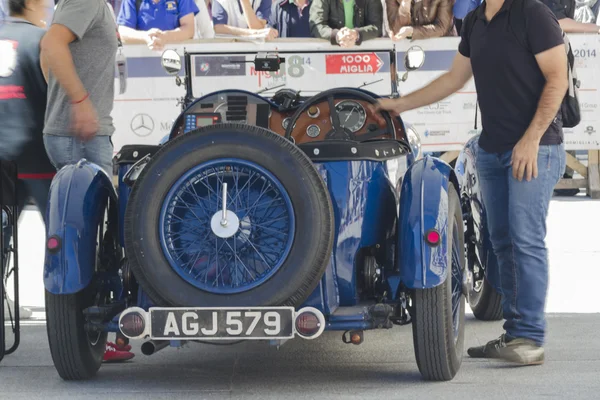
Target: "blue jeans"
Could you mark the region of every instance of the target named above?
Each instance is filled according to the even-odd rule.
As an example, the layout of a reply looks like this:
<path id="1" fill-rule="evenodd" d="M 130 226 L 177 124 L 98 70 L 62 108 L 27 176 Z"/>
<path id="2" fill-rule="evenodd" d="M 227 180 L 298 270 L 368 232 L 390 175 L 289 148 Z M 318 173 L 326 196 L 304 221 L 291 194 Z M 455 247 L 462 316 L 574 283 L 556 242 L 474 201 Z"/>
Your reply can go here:
<path id="1" fill-rule="evenodd" d="M 519 181 L 514 178 L 511 163 L 512 151 L 496 154 L 488 153 L 479 147 L 477 151 L 476 162 L 492 245 L 497 258 L 499 271 L 488 271 L 490 279 L 500 276 L 500 282 L 491 282 L 493 286 L 500 287 L 503 295 L 503 314 L 505 321 L 504 328 L 509 337 L 531 339 L 541 346 L 544 342 L 546 323 L 544 313 L 548 282 L 548 268 L 547 249 L 545 245 L 546 221 L 549 205 L 555 186 L 564 173 L 566 164 L 566 154 L 563 145 L 545 145 L 539 147 L 538 158 L 538 177 L 528 182 L 524 179 Z"/>
<path id="2" fill-rule="evenodd" d="M 113 145 L 110 136 L 96 136 L 87 142 L 83 142 L 74 137 L 66 136 L 44 135 L 44 143 L 49 159 L 56 168 L 60 169 L 66 165 L 76 163 L 83 158 L 97 165 L 101 168 L 111 177 L 113 176 L 113 167 L 112 163 L 113 155 Z"/>

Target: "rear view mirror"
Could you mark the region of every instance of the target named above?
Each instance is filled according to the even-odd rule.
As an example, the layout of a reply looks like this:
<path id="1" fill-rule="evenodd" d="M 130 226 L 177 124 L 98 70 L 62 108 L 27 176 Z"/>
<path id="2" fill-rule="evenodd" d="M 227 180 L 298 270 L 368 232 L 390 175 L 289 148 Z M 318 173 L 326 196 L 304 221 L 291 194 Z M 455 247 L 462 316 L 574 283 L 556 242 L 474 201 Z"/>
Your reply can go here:
<path id="1" fill-rule="evenodd" d="M 178 75 L 181 70 L 181 59 L 178 53 L 175 50 L 169 49 L 163 52 L 161 59 L 161 63 L 166 72 L 170 75 Z"/>
<path id="2" fill-rule="evenodd" d="M 425 57 L 425 52 L 421 47 L 417 46 L 412 46 L 406 51 L 404 59 L 405 67 L 406 71 L 413 71 L 418 69 L 422 67 L 424 63 Z"/>

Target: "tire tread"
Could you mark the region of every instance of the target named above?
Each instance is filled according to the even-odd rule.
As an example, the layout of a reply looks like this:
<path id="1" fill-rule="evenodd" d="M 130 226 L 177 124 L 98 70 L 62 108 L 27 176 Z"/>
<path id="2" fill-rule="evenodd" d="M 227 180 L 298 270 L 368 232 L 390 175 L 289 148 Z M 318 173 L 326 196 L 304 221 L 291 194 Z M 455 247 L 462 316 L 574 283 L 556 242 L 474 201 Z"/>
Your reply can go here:
<path id="1" fill-rule="evenodd" d="M 65 380 L 86 380 L 95 376 L 100 367 L 100 361 L 91 359 L 84 360 L 92 355 L 87 343 L 80 342 L 83 326 L 77 326 L 76 321 L 82 321 L 83 315 L 77 315 L 80 311 L 78 305 L 81 300 L 82 293 L 63 295 L 56 295 L 46 292 L 47 331 L 51 355 L 58 374 Z"/>

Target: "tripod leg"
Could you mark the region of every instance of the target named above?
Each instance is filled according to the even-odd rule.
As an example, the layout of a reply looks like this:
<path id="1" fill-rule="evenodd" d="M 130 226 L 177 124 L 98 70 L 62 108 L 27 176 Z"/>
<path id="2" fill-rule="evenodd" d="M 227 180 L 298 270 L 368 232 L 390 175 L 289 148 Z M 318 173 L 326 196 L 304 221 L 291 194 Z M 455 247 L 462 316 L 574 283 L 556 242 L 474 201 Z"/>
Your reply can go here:
<path id="1" fill-rule="evenodd" d="M 5 325 L 4 321 L 5 315 L 4 309 L 5 309 L 5 292 L 4 285 L 5 263 L 6 256 L 5 252 L 6 250 L 4 244 L 4 231 L 5 215 L 8 219 L 3 206 L 0 210 L 2 221 L 0 232 L 0 325 L 0 362 L 4 358 L 6 346 L 5 329 Z M 6 305 L 8 308 L 8 303 Z"/>
<path id="2" fill-rule="evenodd" d="M 14 291 L 14 324 L 13 329 L 14 337 L 14 341 L 13 345 L 10 349 L 6 350 L 6 354 L 10 354 L 16 351 L 20 343 L 20 309 L 19 286 L 19 274 L 18 251 L 18 210 L 16 206 L 12 209 L 12 228 L 13 244 L 12 249 L 13 267 L 12 271 L 13 275 Z"/>

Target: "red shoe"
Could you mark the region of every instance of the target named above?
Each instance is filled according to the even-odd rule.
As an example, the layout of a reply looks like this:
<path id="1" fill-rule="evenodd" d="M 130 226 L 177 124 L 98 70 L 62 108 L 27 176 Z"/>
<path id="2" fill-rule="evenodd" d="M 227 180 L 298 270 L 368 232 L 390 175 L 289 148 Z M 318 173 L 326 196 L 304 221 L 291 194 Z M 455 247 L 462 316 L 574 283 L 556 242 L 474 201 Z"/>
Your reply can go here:
<path id="1" fill-rule="evenodd" d="M 132 348 L 132 346 L 128 344 L 121 346 L 112 342 L 107 342 L 106 344 L 111 347 L 113 347 L 117 350 L 120 351 L 129 352 Z"/>
<path id="2" fill-rule="evenodd" d="M 122 362 L 130 360 L 135 357 L 135 354 L 127 351 L 118 351 L 115 347 L 111 346 L 107 342 L 105 353 L 103 358 L 103 362 L 110 363 Z"/>

